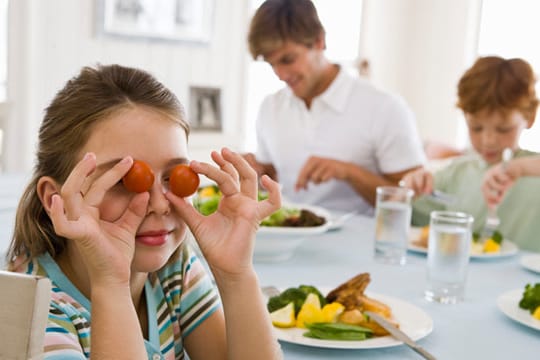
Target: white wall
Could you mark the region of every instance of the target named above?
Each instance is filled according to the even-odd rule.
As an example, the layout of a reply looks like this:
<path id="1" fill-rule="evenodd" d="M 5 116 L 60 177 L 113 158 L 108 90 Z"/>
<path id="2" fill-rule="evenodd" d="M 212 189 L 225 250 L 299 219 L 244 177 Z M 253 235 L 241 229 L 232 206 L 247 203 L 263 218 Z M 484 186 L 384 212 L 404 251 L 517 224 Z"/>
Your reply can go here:
<path id="1" fill-rule="evenodd" d="M 10 0 L 8 99 L 12 106 L 6 132 L 6 162 L 4 171 L 28 171 L 32 165 L 36 137 L 43 110 L 67 79 L 77 73 L 81 66 L 98 62 L 105 63 L 116 62 L 149 70 L 176 93 L 187 107 L 189 85 L 220 87 L 222 91 L 223 134 L 193 133 L 190 139 L 193 159 L 207 160 L 209 151 L 226 145 L 236 148 L 242 148 L 246 131 L 245 104 L 246 93 L 248 54 L 246 47 L 246 30 L 251 13 L 250 0 L 215 1 L 214 26 L 211 44 L 202 45 L 127 40 L 96 35 L 95 0 Z M 422 137 L 459 144 L 459 112 L 455 108 L 455 87 L 459 77 L 475 56 L 476 32 L 481 0 L 364 0 L 362 36 L 360 42 L 360 55 L 372 61 L 372 81 L 403 96 L 417 115 L 418 127 Z"/>
<path id="2" fill-rule="evenodd" d="M 461 113 L 455 108 L 457 83 L 464 70 L 470 66 L 476 55 L 477 29 L 480 18 L 481 0 L 364 0 L 362 33 L 360 44 L 362 57 L 368 58 L 371 64 L 373 81 L 383 87 L 400 94 L 405 98 L 416 114 L 419 131 L 422 138 L 444 141 L 456 145 L 464 145 L 463 133 L 459 131 L 462 121 Z"/>
<path id="3" fill-rule="evenodd" d="M 69 78 L 75 75 L 82 66 L 97 63 L 120 63 L 124 65 L 140 67 L 149 71 L 176 93 L 180 100 L 188 108 L 189 85 L 218 87 L 222 89 L 222 109 L 224 130 L 222 134 L 210 134 L 192 133 L 190 140 L 192 158 L 207 160 L 209 148 L 214 149 L 226 144 L 239 144 L 243 138 L 243 122 L 244 106 L 242 102 L 245 84 L 245 75 L 243 70 L 248 59 L 245 37 L 245 29 L 248 19 L 249 0 L 222 1 L 215 0 L 213 33 L 211 43 L 206 45 L 188 43 L 154 42 L 115 38 L 97 35 L 95 10 L 97 1 L 87 0 L 18 0 L 10 1 L 9 18 L 8 101 L 12 104 L 11 117 L 6 132 L 6 171 L 25 171 L 31 168 L 37 133 L 44 109 L 55 94 Z"/>

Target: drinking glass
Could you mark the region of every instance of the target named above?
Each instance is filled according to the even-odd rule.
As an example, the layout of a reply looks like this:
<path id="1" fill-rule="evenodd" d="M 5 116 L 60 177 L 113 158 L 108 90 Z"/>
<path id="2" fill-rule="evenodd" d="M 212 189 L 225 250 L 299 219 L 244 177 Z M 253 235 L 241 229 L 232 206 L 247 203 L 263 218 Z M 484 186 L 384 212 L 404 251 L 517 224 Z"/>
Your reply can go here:
<path id="1" fill-rule="evenodd" d="M 426 300 L 449 304 L 457 303 L 463 299 L 471 246 L 471 231 L 473 220 L 472 216 L 463 212 L 443 211 L 432 211 L 430 217 L 430 228 L 428 244 L 427 267 L 427 286 L 425 292 Z"/>
<path id="2" fill-rule="evenodd" d="M 383 186 L 376 189 L 375 228 L 375 251 L 374 255 L 376 261 L 392 264 L 398 264 L 402 265 L 406 263 L 406 256 L 411 217 L 411 200 L 414 192 L 410 189 L 402 187 Z"/>

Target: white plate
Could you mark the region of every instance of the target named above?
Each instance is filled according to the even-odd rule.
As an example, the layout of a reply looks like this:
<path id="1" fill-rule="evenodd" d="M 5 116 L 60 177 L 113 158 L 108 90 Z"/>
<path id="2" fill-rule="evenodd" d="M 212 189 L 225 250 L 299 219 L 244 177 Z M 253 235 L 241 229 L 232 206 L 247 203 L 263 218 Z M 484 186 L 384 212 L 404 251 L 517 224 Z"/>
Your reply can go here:
<path id="1" fill-rule="evenodd" d="M 471 253 L 470 258 L 473 259 L 494 259 L 506 257 L 516 255 L 519 249 L 516 244 L 510 241 L 505 239 L 502 243 L 500 252 L 492 253 L 480 253 L 482 254 Z M 414 242 L 418 237 L 420 233 L 420 228 L 412 227 L 409 235 L 409 239 L 408 250 L 412 252 L 427 254 L 427 248 L 422 247 L 414 244 Z"/>
<path id="2" fill-rule="evenodd" d="M 329 226 L 328 231 L 332 231 L 341 229 L 346 222 L 351 218 L 359 213 L 358 211 L 353 211 L 351 212 L 335 214 L 332 214 L 329 221 L 330 222 Z"/>
<path id="3" fill-rule="evenodd" d="M 524 289 L 516 289 L 505 293 L 499 296 L 497 300 L 497 305 L 500 310 L 506 315 L 512 319 L 522 324 L 537 330 L 540 330 L 540 320 L 535 319 L 530 312 L 519 307 L 519 302 L 523 295 Z"/>
<path id="4" fill-rule="evenodd" d="M 307 237 L 314 235 L 321 234 L 329 230 L 330 222 L 327 220 L 331 217 L 328 211 L 319 207 L 309 205 L 286 203 L 282 205 L 290 208 L 305 209 L 309 210 L 319 216 L 325 217 L 326 221 L 323 225 L 310 227 L 278 227 L 260 226 L 256 234 L 256 238 L 253 257 L 254 261 L 259 262 L 281 262 L 289 259 L 293 256 L 296 249 L 304 242 Z"/>
<path id="5" fill-rule="evenodd" d="M 319 226 L 301 227 L 270 226 L 260 226 L 257 233 L 268 234 L 300 235 L 307 235 L 320 234 L 326 232 L 330 226 L 330 215 L 329 211 L 323 208 L 317 206 L 301 204 L 291 203 L 283 203 L 282 206 L 287 208 L 302 209 L 310 210 L 317 215 L 326 219 L 325 223 Z"/>
<path id="6" fill-rule="evenodd" d="M 522 256 L 520 260 L 520 264 L 527 269 L 536 272 L 540 273 L 540 254 L 529 254 L 531 255 L 526 255 Z"/>
<path id="7" fill-rule="evenodd" d="M 433 328 L 433 320 L 429 315 L 417 306 L 396 298 L 384 295 L 366 292 L 367 295 L 382 302 L 391 307 L 395 320 L 399 323 L 400 329 L 416 341 L 426 336 L 432 332 Z M 390 336 L 376 337 L 360 341 L 348 341 L 324 340 L 309 338 L 302 335 L 308 330 L 297 328 L 274 328 L 278 339 L 285 342 L 314 347 L 341 349 L 364 349 L 381 348 L 397 346 L 404 343 Z"/>

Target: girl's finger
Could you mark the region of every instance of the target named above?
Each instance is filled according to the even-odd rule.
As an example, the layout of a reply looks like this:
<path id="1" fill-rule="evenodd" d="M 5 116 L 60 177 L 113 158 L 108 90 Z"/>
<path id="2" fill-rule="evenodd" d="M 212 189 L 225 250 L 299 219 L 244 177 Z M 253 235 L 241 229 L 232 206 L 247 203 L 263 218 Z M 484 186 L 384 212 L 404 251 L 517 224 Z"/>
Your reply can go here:
<path id="1" fill-rule="evenodd" d="M 281 207 L 281 194 L 279 184 L 271 179 L 268 175 L 263 175 L 261 178 L 261 182 L 264 187 L 268 192 L 268 198 L 262 201 L 258 202 L 259 216 L 259 222 L 266 217 L 270 215 L 276 211 Z"/>
<path id="2" fill-rule="evenodd" d="M 234 181 L 239 182 L 240 180 L 240 176 L 237 170 L 232 163 L 227 160 L 223 157 L 223 155 L 218 152 L 216 152 L 211 155 L 215 163 L 224 171 L 229 174 Z"/>
<path id="3" fill-rule="evenodd" d="M 148 192 L 144 192 L 135 195 L 130 201 L 127 208 L 120 218 L 115 222 L 120 226 L 130 232 L 134 235 L 136 231 L 146 215 L 146 211 L 150 195 Z"/>
<path id="4" fill-rule="evenodd" d="M 239 172 L 237 172 L 240 177 L 240 191 L 244 194 L 251 198 L 257 198 L 258 190 L 258 178 L 257 173 L 241 155 L 230 150 L 225 147 L 222 151 L 222 155 L 224 159 L 230 162 L 235 168 Z"/>
<path id="5" fill-rule="evenodd" d="M 133 157 L 127 156 L 117 163 L 109 170 L 105 172 L 91 184 L 84 197 L 84 201 L 91 206 L 97 206 L 101 203 L 106 192 L 119 182 L 122 178 L 130 169 L 133 163 Z"/>
<path id="6" fill-rule="evenodd" d="M 80 213 L 83 202 L 82 193 L 83 185 L 89 175 L 95 170 L 96 164 L 96 158 L 94 153 L 87 153 L 79 163 L 77 163 L 62 186 L 60 193 L 63 201 L 63 205 L 68 220 L 76 220 L 80 217 Z"/>
<path id="7" fill-rule="evenodd" d="M 231 175 L 220 169 L 214 166 L 207 163 L 192 160 L 190 164 L 193 170 L 198 173 L 202 174 L 216 182 L 221 191 L 224 196 L 229 196 L 239 192 L 239 184 L 232 179 Z M 212 159 L 213 158 L 218 155 L 214 150 L 211 155 Z"/>

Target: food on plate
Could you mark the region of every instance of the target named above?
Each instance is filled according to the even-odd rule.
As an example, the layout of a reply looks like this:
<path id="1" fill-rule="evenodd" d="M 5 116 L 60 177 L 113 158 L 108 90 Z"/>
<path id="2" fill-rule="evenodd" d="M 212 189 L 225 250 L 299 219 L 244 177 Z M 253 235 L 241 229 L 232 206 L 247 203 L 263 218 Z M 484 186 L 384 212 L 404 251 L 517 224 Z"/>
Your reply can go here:
<path id="1" fill-rule="evenodd" d="M 491 237 L 482 241 L 481 236 L 476 232 L 472 234 L 471 253 L 475 255 L 498 253 L 501 251 L 501 247 L 503 239 L 502 235 L 499 231 L 495 231 Z M 414 239 L 413 238 L 411 242 L 413 245 L 427 249 L 428 245 L 429 233 L 429 226 L 425 226 L 420 229 L 419 235 Z"/>
<path id="2" fill-rule="evenodd" d="M 316 287 L 308 285 L 301 285 L 298 287 L 292 287 L 285 290 L 278 295 L 270 298 L 267 304 L 267 308 L 270 313 L 281 308 L 285 306 L 290 303 L 293 303 L 295 311 L 295 315 L 298 314 L 308 295 L 312 293 L 317 296 L 321 305 L 325 305 L 326 301 L 324 297 Z"/>
<path id="3" fill-rule="evenodd" d="M 536 319 L 540 320 L 540 283 L 533 284 L 535 285 L 529 284 L 526 285 L 524 290 L 523 295 L 519 303 L 519 307 L 523 309 L 528 310 Z"/>
<path id="4" fill-rule="evenodd" d="M 273 325 L 277 327 L 288 328 L 307 328 L 303 336 L 321 339 L 336 340 L 363 340 L 375 336 L 383 336 L 388 335 L 387 331 L 362 312 L 370 310 L 377 313 L 384 317 L 398 327 L 399 326 L 393 317 L 391 307 L 375 299 L 368 297 L 364 292 L 370 281 L 370 273 L 362 273 L 340 285 L 323 297 L 318 289 L 312 286 L 301 285 L 297 288 L 288 288 L 278 295 L 271 297 L 268 301 L 267 306 Z"/>
<path id="5" fill-rule="evenodd" d="M 189 166 L 185 164 L 180 164 L 175 166 L 172 170 L 170 174 L 169 182 L 170 190 L 176 195 L 180 197 L 185 197 L 189 196 L 193 194 L 197 191 L 200 182 L 199 177 Z"/>
<path id="6" fill-rule="evenodd" d="M 154 182 L 154 174 L 151 168 L 146 162 L 138 160 L 134 160 L 132 166 L 122 179 L 123 184 L 126 189 L 132 192 L 140 193 L 148 191 L 151 187 Z"/>
<path id="7" fill-rule="evenodd" d="M 261 226 L 274 227 L 309 227 L 320 226 L 326 223 L 326 219 L 307 209 L 300 209 L 293 207 L 284 206 L 275 212 L 261 221 Z M 210 185 L 199 188 L 193 202 L 196 209 L 204 215 L 209 215 L 217 210 L 222 195 L 219 189 L 216 185 Z M 258 195 L 259 202 L 267 198 L 267 193 L 259 190 Z"/>

